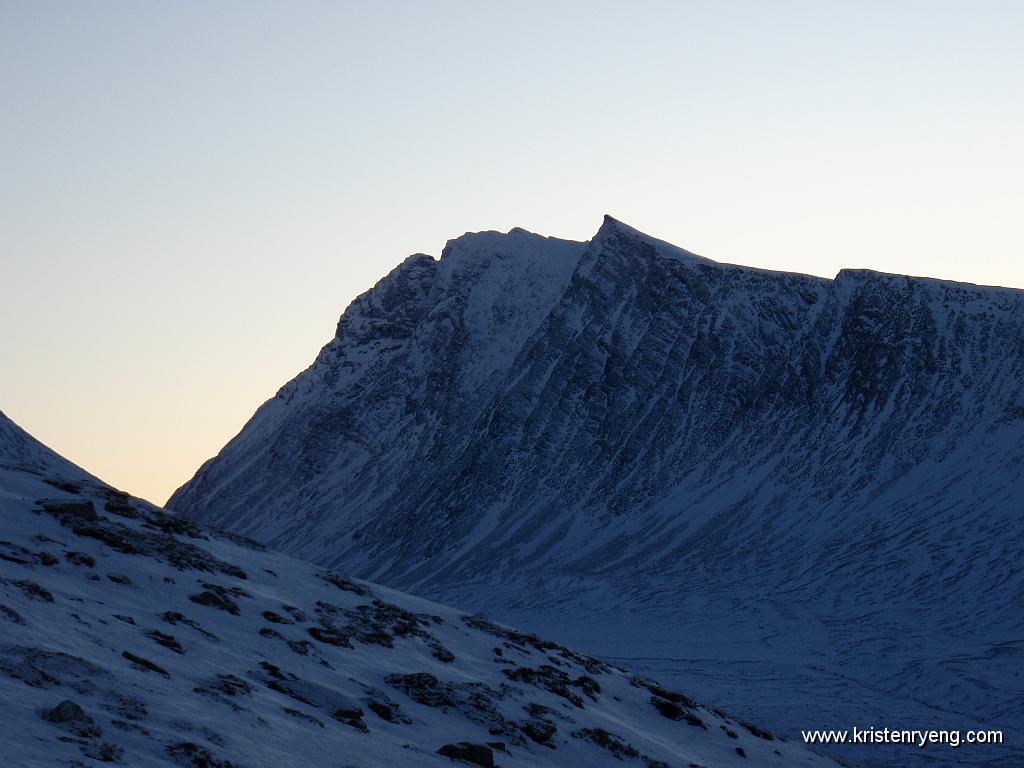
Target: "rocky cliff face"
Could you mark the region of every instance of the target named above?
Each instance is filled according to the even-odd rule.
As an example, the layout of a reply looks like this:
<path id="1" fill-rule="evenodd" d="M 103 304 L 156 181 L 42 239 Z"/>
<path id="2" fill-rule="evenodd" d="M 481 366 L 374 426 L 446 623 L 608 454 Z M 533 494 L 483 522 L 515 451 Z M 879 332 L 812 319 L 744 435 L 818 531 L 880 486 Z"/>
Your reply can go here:
<path id="1" fill-rule="evenodd" d="M 564 242 L 523 232 L 470 234 L 449 243 L 439 260 L 413 255 L 343 314 L 335 337 L 312 365 L 260 409 L 241 433 L 170 499 L 169 507 L 329 565 L 340 564 L 362 576 L 473 607 L 496 606 L 509 618 L 564 630 L 601 652 L 664 657 L 707 655 L 723 664 L 722 639 L 736 642 L 737 654 L 775 675 L 787 648 L 800 647 L 811 677 L 827 687 L 845 675 L 876 691 L 882 714 L 940 710 L 998 721 L 1024 704 L 1019 687 L 1000 682 L 1023 671 L 1024 582 L 1015 564 L 1024 556 L 1024 292 L 848 269 L 832 280 L 716 264 L 608 219 L 590 243 Z M 764 703 L 801 718 L 800 691 L 791 681 L 764 693 Z"/>

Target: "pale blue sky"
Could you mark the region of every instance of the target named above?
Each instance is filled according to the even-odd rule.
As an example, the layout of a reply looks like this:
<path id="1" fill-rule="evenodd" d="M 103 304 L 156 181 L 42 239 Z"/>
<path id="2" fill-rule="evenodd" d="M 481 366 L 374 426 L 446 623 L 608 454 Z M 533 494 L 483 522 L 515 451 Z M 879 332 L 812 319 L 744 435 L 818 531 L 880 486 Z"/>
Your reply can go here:
<path id="1" fill-rule="evenodd" d="M 347 303 L 411 252 L 439 253 L 446 239 L 468 230 L 522 228 L 575 239 L 589 239 L 605 213 L 713 259 L 831 276 L 846 266 L 1024 287 L 1024 2 L 757 2 L 596 3 L 22 2 L 0 4 L 0 409 L 84 467 L 133 492 L 160 502 L 236 432 L 259 404 L 313 359 Z"/>

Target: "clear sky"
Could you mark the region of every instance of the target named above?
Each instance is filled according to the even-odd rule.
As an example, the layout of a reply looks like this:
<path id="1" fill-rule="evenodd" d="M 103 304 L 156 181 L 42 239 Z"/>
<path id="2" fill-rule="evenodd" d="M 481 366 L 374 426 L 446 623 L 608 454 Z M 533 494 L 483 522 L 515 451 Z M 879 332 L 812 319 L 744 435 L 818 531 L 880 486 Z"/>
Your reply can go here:
<path id="1" fill-rule="evenodd" d="M 593 236 L 604 213 L 713 259 L 828 276 L 852 266 L 1024 288 L 1024 2 L 911 1 L 639 2 L 10 2 L 0 2 L 0 409 L 60 452 L 115 485 L 160 503 L 241 427 L 255 408 L 311 361 L 348 303 L 411 252 L 439 253 L 446 240 L 468 230 L 523 228 L 578 240 Z"/>

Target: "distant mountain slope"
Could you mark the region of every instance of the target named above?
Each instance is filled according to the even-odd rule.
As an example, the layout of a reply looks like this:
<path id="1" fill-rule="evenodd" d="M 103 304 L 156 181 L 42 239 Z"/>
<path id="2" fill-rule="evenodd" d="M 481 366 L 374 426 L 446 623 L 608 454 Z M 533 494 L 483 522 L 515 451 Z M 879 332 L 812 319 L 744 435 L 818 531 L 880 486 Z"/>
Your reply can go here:
<path id="1" fill-rule="evenodd" d="M 828 691 L 871 690 L 852 715 L 1012 724 L 1024 706 L 1024 578 L 1016 564 L 1024 555 L 1024 292 L 847 269 L 832 280 L 716 264 L 607 219 L 590 243 L 568 243 L 523 232 L 473 234 L 449 242 L 439 261 L 413 256 L 349 307 L 319 358 L 256 413 L 240 434 L 170 499 L 169 507 L 310 559 L 466 607 L 491 606 L 500 615 L 576 638 L 596 652 L 658 658 L 675 675 L 681 658 L 711 659 L 724 667 L 703 684 L 741 704 L 729 671 L 737 661 L 756 665 L 765 678 L 750 691 L 792 732 L 816 716 L 801 680 L 815 680 Z M 874 748 L 863 760 L 889 759 Z"/>
<path id="2" fill-rule="evenodd" d="M 86 472 L 51 450 L 23 430 L 0 411 L 0 470 L 17 470 L 77 481 L 93 478 Z"/>
<path id="3" fill-rule="evenodd" d="M 0 415 L 0 454 L 34 458 L 19 468 L 0 467 L 0 700 L 4 701 L 0 762 L 6 766 L 77 766 L 107 762 L 135 766 L 177 765 L 195 768 L 496 765 L 507 766 L 828 766 L 836 763 L 654 683 L 535 636 L 307 564 L 230 536 L 214 534 L 115 490 L 75 469 Z"/>

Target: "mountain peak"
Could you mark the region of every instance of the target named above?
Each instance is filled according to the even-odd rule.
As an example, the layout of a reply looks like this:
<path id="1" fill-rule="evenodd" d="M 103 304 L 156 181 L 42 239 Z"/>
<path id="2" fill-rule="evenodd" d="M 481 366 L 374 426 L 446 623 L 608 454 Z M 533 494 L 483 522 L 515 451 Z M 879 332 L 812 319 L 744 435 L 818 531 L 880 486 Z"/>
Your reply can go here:
<path id="1" fill-rule="evenodd" d="M 660 256 L 688 261 L 695 261 L 714 264 L 711 260 L 647 234 L 615 218 L 609 214 L 605 214 L 601 226 L 590 243 L 594 245 L 610 245 L 624 241 L 643 244 L 654 248 L 655 252 Z"/>
<path id="2" fill-rule="evenodd" d="M 593 240 L 598 240 L 621 235 L 648 238 L 647 235 L 617 219 L 609 214 L 604 214 L 601 225 Z"/>

